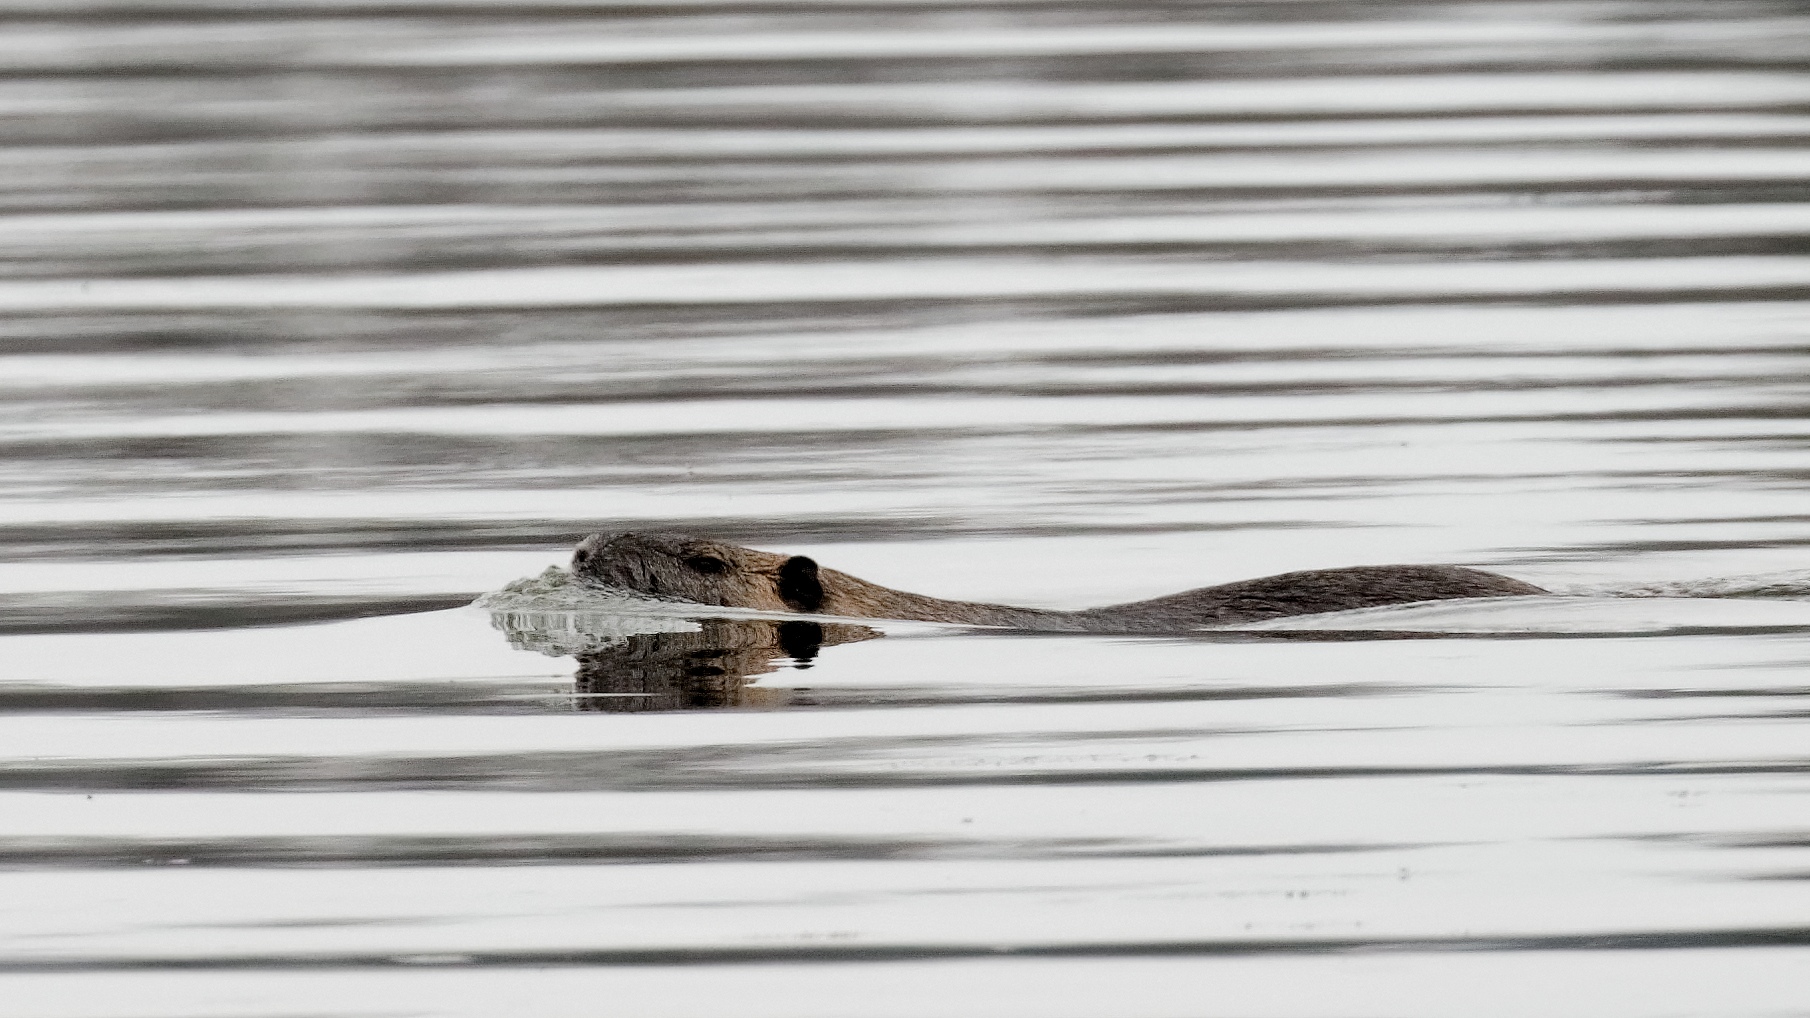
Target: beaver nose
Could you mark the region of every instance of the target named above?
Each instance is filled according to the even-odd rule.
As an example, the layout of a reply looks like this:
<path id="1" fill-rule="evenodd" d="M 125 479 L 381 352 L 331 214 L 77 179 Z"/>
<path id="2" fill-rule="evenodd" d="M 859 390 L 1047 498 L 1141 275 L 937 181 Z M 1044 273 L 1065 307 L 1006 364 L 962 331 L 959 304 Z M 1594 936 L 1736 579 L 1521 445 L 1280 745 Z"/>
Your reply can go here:
<path id="1" fill-rule="evenodd" d="M 581 539 L 576 545 L 572 559 L 574 566 L 582 565 L 599 555 L 606 546 L 608 538 L 601 534 L 591 534 Z"/>

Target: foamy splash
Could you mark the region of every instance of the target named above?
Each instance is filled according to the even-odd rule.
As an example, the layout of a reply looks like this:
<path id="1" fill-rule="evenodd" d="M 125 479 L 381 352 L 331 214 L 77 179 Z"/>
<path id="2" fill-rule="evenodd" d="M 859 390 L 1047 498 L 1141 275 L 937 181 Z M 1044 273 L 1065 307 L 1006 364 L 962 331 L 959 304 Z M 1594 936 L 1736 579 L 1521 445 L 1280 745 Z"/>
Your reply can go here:
<path id="1" fill-rule="evenodd" d="M 521 578 L 476 599 L 472 606 L 490 611 L 491 625 L 503 633 L 512 647 L 555 657 L 589 653 L 625 643 L 632 636 L 648 633 L 700 631 L 701 625 L 680 613 L 696 606 L 660 601 L 630 592 L 581 583 L 570 571 L 552 565 L 538 575 Z"/>
<path id="2" fill-rule="evenodd" d="M 472 602 L 473 606 L 494 612 L 523 611 L 552 612 L 556 611 L 633 612 L 661 602 L 628 592 L 581 583 L 571 572 L 558 566 L 549 566 L 540 574 L 515 580 L 498 590 L 482 595 Z"/>

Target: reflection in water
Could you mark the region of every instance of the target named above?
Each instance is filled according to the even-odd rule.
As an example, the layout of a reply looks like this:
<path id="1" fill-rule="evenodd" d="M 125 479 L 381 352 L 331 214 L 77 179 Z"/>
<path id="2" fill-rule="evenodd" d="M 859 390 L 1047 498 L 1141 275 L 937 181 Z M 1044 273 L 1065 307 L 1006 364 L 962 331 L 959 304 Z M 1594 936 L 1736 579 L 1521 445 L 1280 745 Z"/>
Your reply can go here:
<path id="1" fill-rule="evenodd" d="M 796 668 L 808 668 L 822 647 L 877 638 L 883 634 L 863 626 L 796 621 L 740 620 L 703 620 L 698 632 L 638 634 L 615 647 L 580 655 L 576 683 L 576 705 L 583 711 L 637 712 L 732 707 L 769 707 L 785 705 L 790 691 L 754 688 L 757 676 L 778 670 L 787 659 Z"/>
<path id="2" fill-rule="evenodd" d="M 574 656 L 579 665 L 575 678 L 575 704 L 579 710 L 627 713 L 734 707 L 778 707 L 790 701 L 788 690 L 754 688 L 758 677 L 786 667 L 809 668 L 822 647 L 875 639 L 885 634 L 866 626 L 798 620 L 736 619 L 691 620 L 651 615 L 619 615 L 594 612 L 542 611 L 495 611 L 491 623 L 503 631 L 513 646 L 552 656 Z"/>

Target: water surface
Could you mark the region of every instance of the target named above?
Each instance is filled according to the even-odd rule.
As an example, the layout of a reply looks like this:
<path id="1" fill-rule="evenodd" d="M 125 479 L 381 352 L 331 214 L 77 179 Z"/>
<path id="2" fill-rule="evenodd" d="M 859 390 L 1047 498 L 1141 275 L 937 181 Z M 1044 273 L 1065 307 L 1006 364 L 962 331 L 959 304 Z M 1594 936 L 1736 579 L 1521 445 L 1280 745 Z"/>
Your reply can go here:
<path id="1" fill-rule="evenodd" d="M 1801 1015 L 1810 925 L 1810 558 L 1807 18 L 1795 2 L 896 2 L 223 3 L 2 1 L 0 23 L 0 857 L 0 1010 L 34 1016 L 647 1014 L 696 1015 Z M 1465 563 L 1537 582 L 1556 596 L 1384 609 L 1227 632 L 1078 636 L 535 603 L 494 614 L 466 603 L 561 561 L 582 534 L 634 528 L 688 531 L 795 553 L 892 586 L 963 599 L 1074 609 L 1294 569 L 1381 562 Z"/>

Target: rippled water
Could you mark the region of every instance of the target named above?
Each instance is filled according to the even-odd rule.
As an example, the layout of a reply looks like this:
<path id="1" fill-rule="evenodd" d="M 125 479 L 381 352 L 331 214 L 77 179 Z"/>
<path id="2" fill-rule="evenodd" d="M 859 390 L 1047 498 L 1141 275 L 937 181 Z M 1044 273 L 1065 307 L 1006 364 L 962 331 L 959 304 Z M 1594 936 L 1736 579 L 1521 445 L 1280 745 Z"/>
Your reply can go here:
<path id="1" fill-rule="evenodd" d="M 1810 16 L 1791 0 L 1539 2 L 646 0 L 642 2 L 0 0 L 0 834 L 0 1013 L 28 1016 L 575 1015 L 1802 1015 L 1810 1012 L 1810 501 Z M 1294 569 L 1386 562 L 1466 563 L 1537 582 L 1554 596 L 1405 606 L 1158 637 L 1079 636 L 695 610 L 575 594 L 552 572 L 586 532 L 682 530 L 800 554 L 900 589 L 1037 607 L 1080 608 Z"/>

